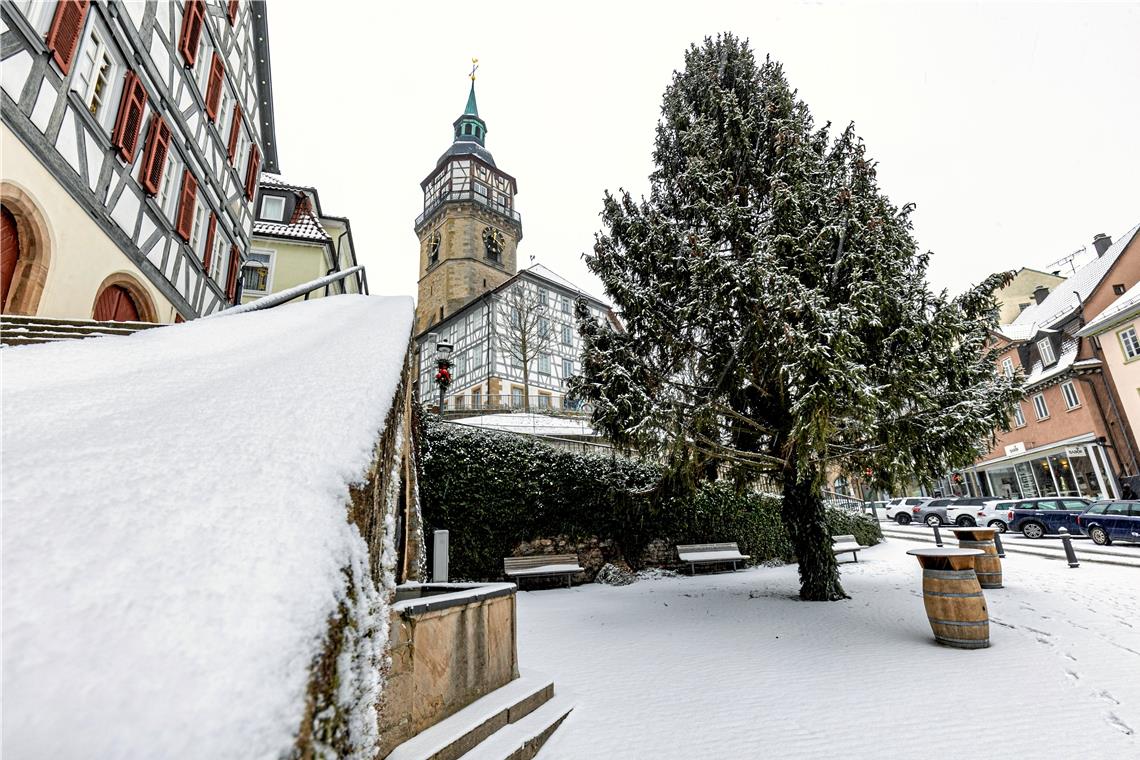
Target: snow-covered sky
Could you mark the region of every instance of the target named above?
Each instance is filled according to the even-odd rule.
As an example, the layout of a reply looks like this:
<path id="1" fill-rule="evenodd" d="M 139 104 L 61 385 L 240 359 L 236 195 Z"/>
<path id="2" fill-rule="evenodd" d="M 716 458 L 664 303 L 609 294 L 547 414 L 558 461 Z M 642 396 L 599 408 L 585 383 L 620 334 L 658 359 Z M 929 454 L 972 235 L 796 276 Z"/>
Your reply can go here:
<path id="1" fill-rule="evenodd" d="M 973 3 L 939 4 L 655 2 L 444 2 L 388 3 L 341 0 L 270 0 L 269 23 L 280 164 L 286 179 L 318 186 L 326 213 L 350 216 L 359 255 L 375 294 L 415 294 L 418 271 L 414 218 L 423 209 L 420 183 L 452 140 L 451 124 L 465 106 L 471 56 L 480 58 L 477 86 L 480 113 L 488 123 L 487 145 L 501 168 L 517 177 L 524 234 L 518 264 L 540 261 L 588 290 L 601 291 L 580 257 L 592 244 L 604 189 L 627 188 L 639 195 L 647 188 L 654 128 L 664 90 L 689 43 L 727 29 L 749 39 L 757 53 L 778 58 L 819 122 L 854 123 L 880 165 L 880 182 L 896 203 L 915 202 L 919 244 L 935 252 L 930 274 L 933 285 L 957 291 L 998 268 L 1045 267 L 1104 233 L 1115 238 L 1140 221 L 1140 99 L 1135 95 L 1140 68 L 1140 3 L 1090 4 Z"/>

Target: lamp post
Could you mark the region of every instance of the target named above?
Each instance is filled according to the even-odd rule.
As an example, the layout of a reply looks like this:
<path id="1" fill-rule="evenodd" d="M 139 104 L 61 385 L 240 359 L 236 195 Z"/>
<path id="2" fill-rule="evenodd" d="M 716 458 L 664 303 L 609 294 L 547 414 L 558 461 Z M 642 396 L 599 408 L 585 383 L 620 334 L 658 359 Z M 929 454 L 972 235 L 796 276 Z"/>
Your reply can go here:
<path id="1" fill-rule="evenodd" d="M 444 396 L 451 381 L 451 377 L 450 373 L 451 363 L 449 357 L 453 349 L 453 345 L 441 339 L 437 339 L 436 346 L 436 354 L 437 372 L 435 376 L 435 381 L 439 388 L 439 412 L 442 416 L 444 407 Z"/>

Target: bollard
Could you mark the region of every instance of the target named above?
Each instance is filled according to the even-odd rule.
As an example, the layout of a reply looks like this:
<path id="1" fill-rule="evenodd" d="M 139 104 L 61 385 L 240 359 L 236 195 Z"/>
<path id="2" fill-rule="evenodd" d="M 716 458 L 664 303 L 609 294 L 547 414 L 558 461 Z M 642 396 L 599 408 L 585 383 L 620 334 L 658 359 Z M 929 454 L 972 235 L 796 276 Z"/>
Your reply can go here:
<path id="1" fill-rule="evenodd" d="M 1000 530 L 994 533 L 995 546 L 997 553 L 998 558 L 1003 558 L 1006 556 L 1004 550 L 1000 537 Z"/>
<path id="2" fill-rule="evenodd" d="M 433 558 L 432 581 L 438 583 L 444 583 L 448 582 L 449 542 L 449 532 L 445 530 L 436 530 L 433 535 Z"/>
<path id="3" fill-rule="evenodd" d="M 942 547 L 943 545 L 942 539 L 940 533 L 939 526 L 933 526 L 935 542 L 938 547 Z"/>
<path id="4" fill-rule="evenodd" d="M 1058 530 L 1061 537 L 1068 563 L 1071 568 L 1076 568 L 1080 566 L 1071 543 L 1071 537 L 1068 530 L 1063 527 Z"/>

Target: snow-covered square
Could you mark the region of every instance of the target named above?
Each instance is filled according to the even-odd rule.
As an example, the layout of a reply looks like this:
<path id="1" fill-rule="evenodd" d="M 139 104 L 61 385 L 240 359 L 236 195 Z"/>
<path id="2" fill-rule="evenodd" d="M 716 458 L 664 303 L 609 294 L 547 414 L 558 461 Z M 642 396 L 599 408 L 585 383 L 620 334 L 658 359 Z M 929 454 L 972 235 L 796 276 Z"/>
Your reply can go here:
<path id="1" fill-rule="evenodd" d="M 799 602 L 795 565 L 753 568 L 742 572 L 647 579 L 625 587 L 590 586 L 518 594 L 520 664 L 545 671 L 574 696 L 577 707 L 539 756 L 545 760 L 580 758 L 824 758 L 957 758 L 967 754 L 980 757 L 1121 759 L 1140 756 L 1140 569 L 1088 563 L 1072 570 L 1062 561 L 1010 553 L 1004 561 L 1005 588 L 985 591 L 991 624 L 989 649 L 960 651 L 935 644 L 923 607 L 920 568 L 905 552 L 917 544 L 891 540 L 862 552 L 858 563 L 842 564 L 842 580 L 852 599 L 834 603 Z"/>

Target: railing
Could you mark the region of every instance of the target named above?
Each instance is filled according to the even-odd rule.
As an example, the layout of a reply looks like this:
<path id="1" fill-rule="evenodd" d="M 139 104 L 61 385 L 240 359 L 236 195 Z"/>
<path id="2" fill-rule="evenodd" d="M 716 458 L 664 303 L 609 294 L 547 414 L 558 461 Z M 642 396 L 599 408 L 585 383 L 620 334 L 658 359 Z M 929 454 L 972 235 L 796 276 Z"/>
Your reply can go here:
<path id="1" fill-rule="evenodd" d="M 463 395 L 444 395 L 443 416 L 452 417 L 529 411 L 533 413 L 575 417 L 586 417 L 592 413 L 592 405 L 559 396 L 540 394 L 530 394 L 525 404 L 523 394 L 512 394 L 488 396 L 484 395 L 477 396 Z M 438 404 L 438 389 L 433 389 L 436 393 L 434 398 L 423 399 L 434 406 Z"/>
<path id="2" fill-rule="evenodd" d="M 417 230 L 424 221 L 442 205 L 449 202 L 475 202 L 521 225 L 521 214 L 508 206 L 494 202 L 486 195 L 467 190 L 468 191 L 451 191 L 438 197 L 416 218 L 414 226 Z"/>
<path id="3" fill-rule="evenodd" d="M 302 284 L 289 289 L 263 297 L 251 302 L 229 308 L 211 315 L 215 316 L 231 315 L 271 308 L 288 302 L 303 296 L 306 301 L 310 294 L 336 282 L 341 281 L 358 274 L 363 275 L 364 268 L 361 264 Z"/>

